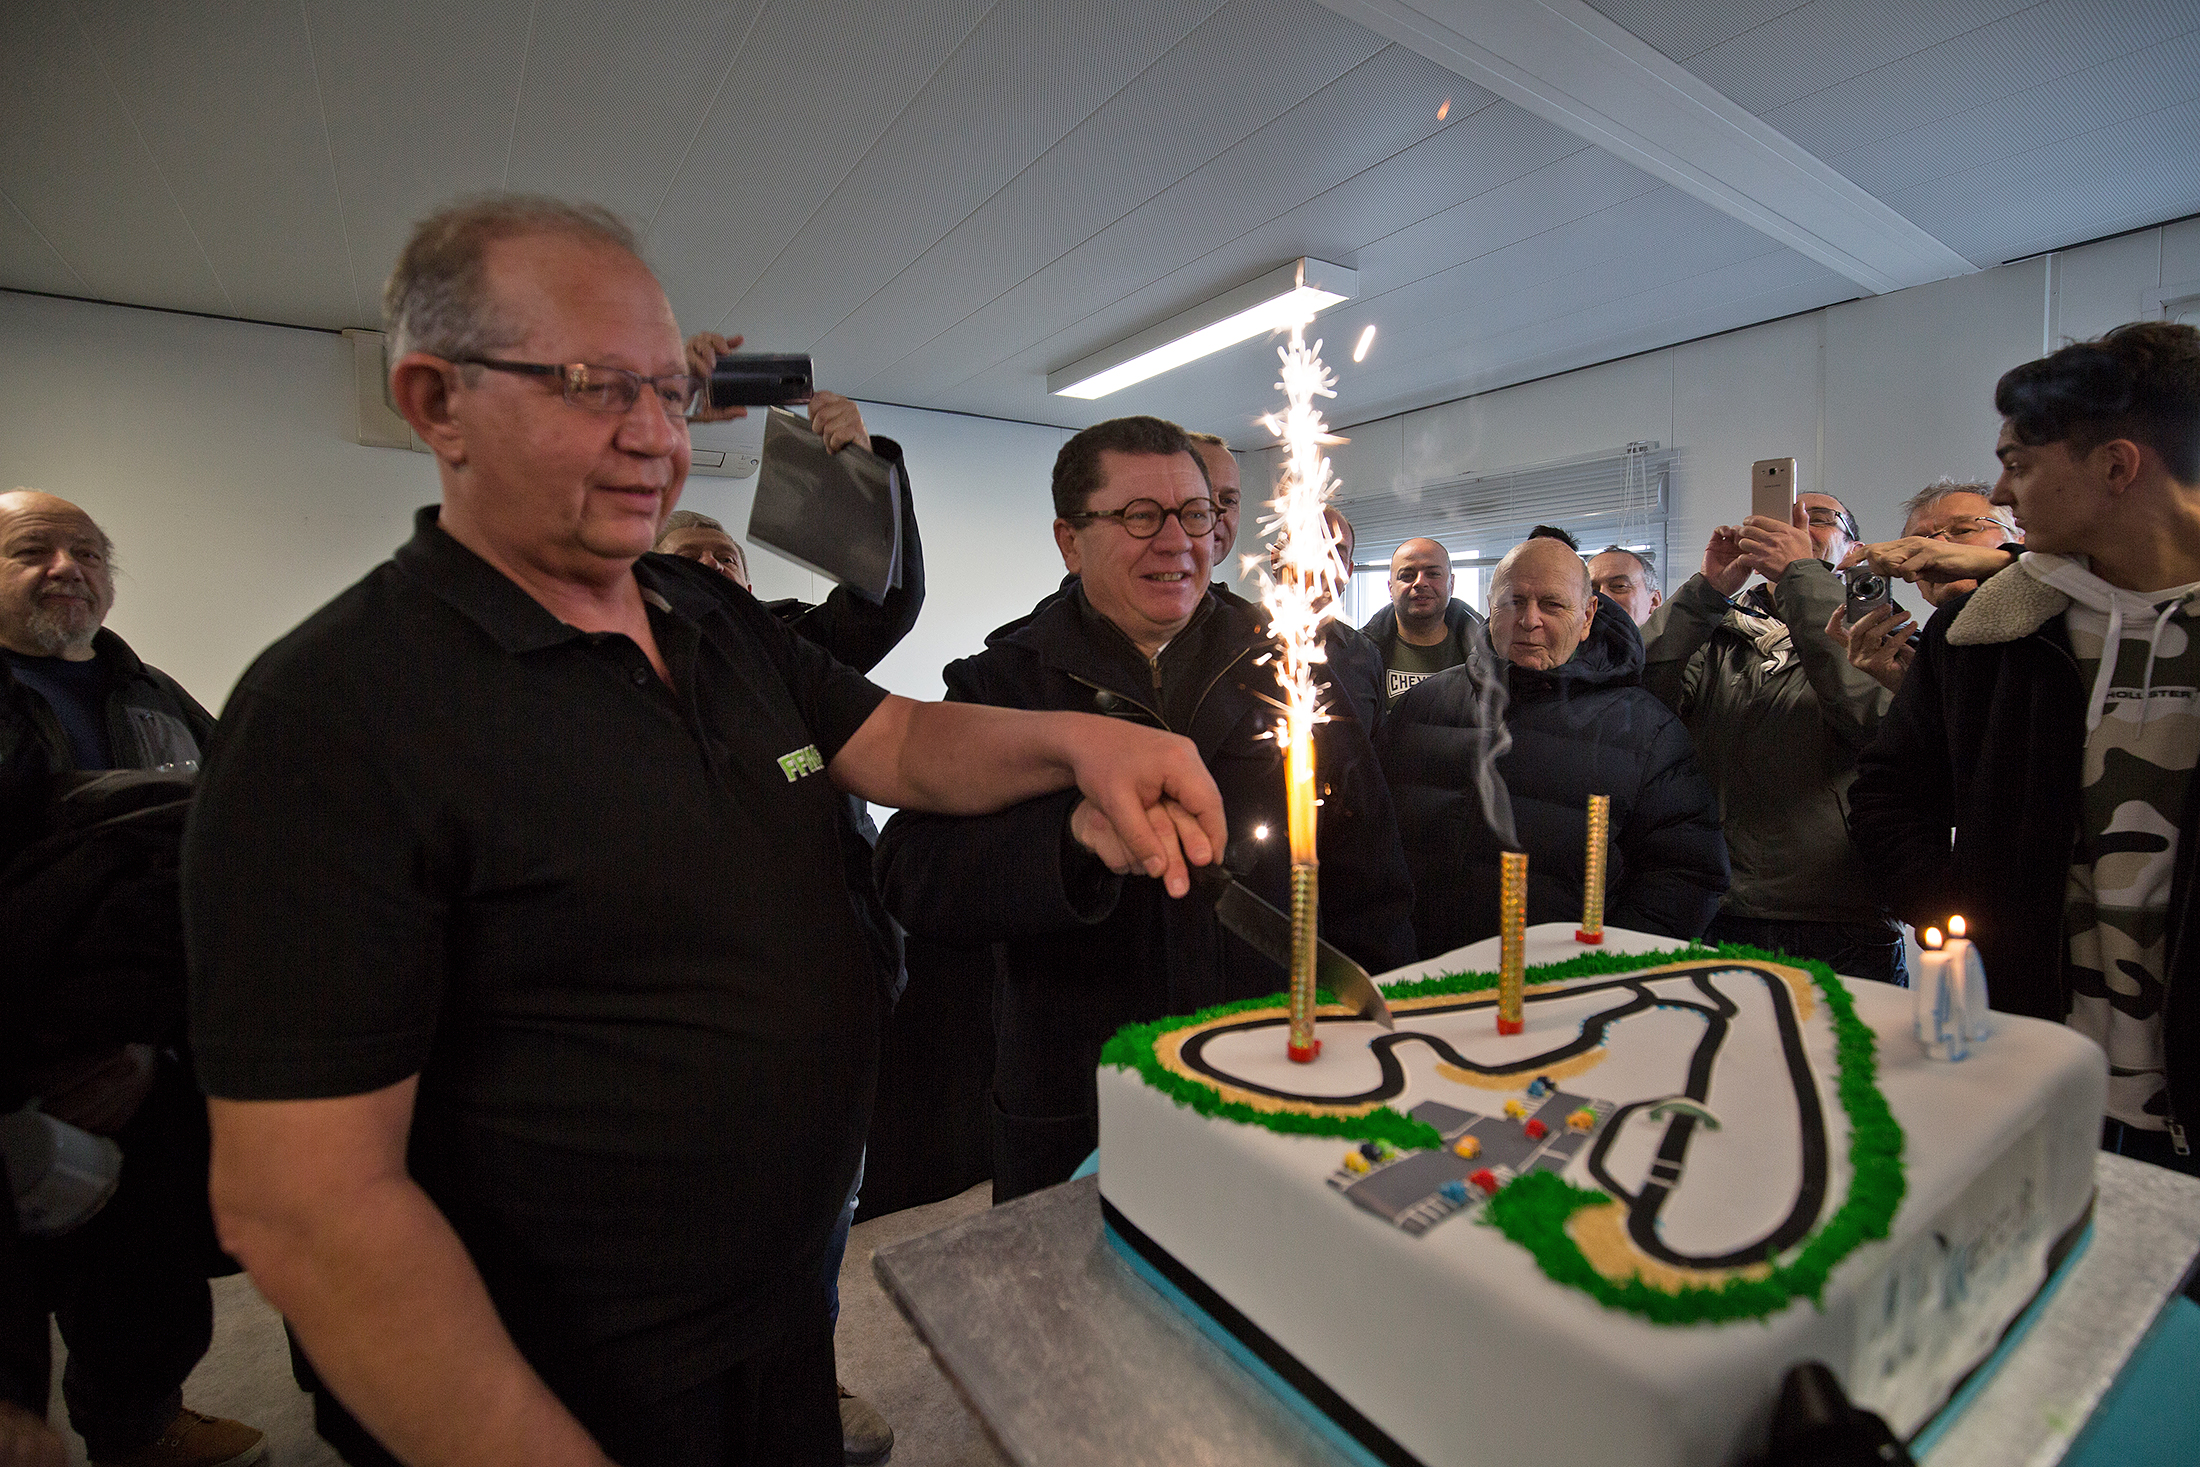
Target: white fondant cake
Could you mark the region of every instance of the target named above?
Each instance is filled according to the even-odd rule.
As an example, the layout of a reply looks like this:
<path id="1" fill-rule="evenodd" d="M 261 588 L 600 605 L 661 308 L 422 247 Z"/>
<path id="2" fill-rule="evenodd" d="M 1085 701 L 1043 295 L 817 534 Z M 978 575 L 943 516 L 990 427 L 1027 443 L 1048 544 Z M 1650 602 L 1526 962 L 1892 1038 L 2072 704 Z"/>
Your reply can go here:
<path id="1" fill-rule="evenodd" d="M 2052 1253 L 2088 1217 L 2105 1081 L 2101 1052 L 2065 1027 L 2005 1016 L 1961 1064 L 1929 1060 L 1913 1036 L 1909 993 L 1864 981 L 1842 985 L 1848 1004 L 1793 967 L 1696 958 L 1667 972 L 1607 973 L 1529 988 L 1523 1035 L 1497 1036 L 1491 991 L 1392 1000 L 1398 1032 L 1325 1010 L 1316 1063 L 1287 1061 L 1281 1007 L 1152 1028 L 1148 1069 L 1102 1065 L 1100 1191 L 1117 1234 L 1257 1347 L 1388 1461 L 1719 1465 L 1760 1452 L 1784 1374 L 1817 1359 L 1904 1437 L 1926 1423 L 2047 1279 Z M 1568 924 L 1529 930 L 1530 969 L 1591 953 L 1666 953 L 1672 940 L 1611 931 L 1602 950 L 1577 946 Z M 1497 966 L 1494 939 L 1383 978 L 1384 986 Z M 1356 1142 L 1384 1107 L 1421 1123 L 1418 1146 Z"/>

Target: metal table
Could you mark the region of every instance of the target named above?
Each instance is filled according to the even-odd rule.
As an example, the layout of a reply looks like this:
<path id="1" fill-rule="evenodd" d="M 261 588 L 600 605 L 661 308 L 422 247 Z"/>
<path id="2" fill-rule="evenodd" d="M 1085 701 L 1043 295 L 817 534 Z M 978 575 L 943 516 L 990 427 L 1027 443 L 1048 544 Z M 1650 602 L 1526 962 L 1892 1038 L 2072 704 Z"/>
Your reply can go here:
<path id="1" fill-rule="evenodd" d="M 1009 1460 L 1024 1467 L 1179 1467 L 1183 1464 L 1336 1467 L 1341 1458 L 1319 1435 L 1133 1273 L 1102 1238 L 1097 1180 L 1089 1177 L 1043 1191 L 877 1253 L 876 1274 Z M 2106 1154 L 2099 1157 L 2097 1219 L 2091 1244 L 1989 1384 L 1925 1459 L 1926 1467 L 2049 1466 L 2061 1457 L 2200 1252 L 2200 1180 Z"/>

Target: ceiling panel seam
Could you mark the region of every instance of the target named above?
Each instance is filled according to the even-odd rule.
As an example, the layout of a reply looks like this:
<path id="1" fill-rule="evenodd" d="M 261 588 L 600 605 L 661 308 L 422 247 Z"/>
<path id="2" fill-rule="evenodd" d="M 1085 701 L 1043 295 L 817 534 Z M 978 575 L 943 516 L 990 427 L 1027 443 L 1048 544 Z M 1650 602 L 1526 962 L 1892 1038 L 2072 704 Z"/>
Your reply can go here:
<path id="1" fill-rule="evenodd" d="M 540 0 L 530 0 L 528 21 L 515 89 L 511 120 L 508 127 L 507 150 L 499 185 L 499 192 L 508 191 L 510 169 L 516 141 L 517 125 L 523 103 L 527 67 L 531 56 L 532 41 Z"/>
<path id="2" fill-rule="evenodd" d="M 92 289 L 69 260 L 38 227 L 4 189 L 0 189 L 0 201 L 5 201 L 9 208 L 69 272 L 72 277 L 89 293 Z"/>
<path id="3" fill-rule="evenodd" d="M 694 146 L 701 136 L 740 60 L 747 50 L 756 29 L 769 5 L 770 0 L 758 0 L 747 25 L 729 55 L 726 66 L 709 100 L 699 114 L 694 128 L 658 200 L 643 227 L 645 241 L 653 230 L 657 219 L 686 166 Z"/>
<path id="4" fill-rule="evenodd" d="M 2032 85 L 1972 107 L 1945 114 L 1911 128 L 1884 135 L 1862 146 L 1885 148 L 1891 141 L 1946 127 L 1958 120 L 1986 113 L 2007 113 L 2017 101 L 2093 72 L 2107 73 L 2132 57 L 2187 38 L 2194 32 L 2185 32 L 2165 43 L 2151 43 L 2072 71 L 2044 78 Z M 1901 194 L 1995 166 L 2111 128 L 2128 126 L 2189 104 L 2188 97 L 2147 112 L 2130 114 L 2075 132 L 2061 132 L 2028 148 L 1984 158 L 1968 156 L 1950 160 L 1948 171 L 1928 176 L 1921 174 L 1904 179 L 1893 193 Z"/>
<path id="5" fill-rule="evenodd" d="M 1975 270 L 1960 254 L 1670 58 L 1580 0 L 1323 0 L 1326 6 L 1410 47 L 1434 62 L 1580 136 L 1877 293 Z M 1439 13 L 1472 28 L 1478 40 L 1439 17 Z"/>
<path id="6" fill-rule="evenodd" d="M 750 286 L 723 313 L 715 325 L 721 333 L 740 311 L 757 282 L 761 282 L 802 236 L 809 226 L 832 202 L 846 182 L 877 152 L 881 142 L 923 97 L 938 78 L 970 44 L 972 39 L 999 8 L 1000 0 L 995 0 L 973 22 L 970 28 L 943 57 L 940 64 L 924 84 L 914 89 L 899 110 L 881 126 L 864 150 L 820 197 L 816 205 L 754 277 Z"/>
<path id="7" fill-rule="evenodd" d="M 1502 100 L 1493 96 L 1491 100 L 1469 111 L 1461 113 L 1458 117 L 1447 122 L 1444 127 L 1435 132 L 1406 144 L 1393 153 L 1375 161 L 1349 175 L 1330 187 L 1323 190 L 1321 195 L 1315 195 L 1316 199 L 1323 197 L 1347 186 L 1356 180 L 1388 165 L 1406 153 L 1428 142 L 1430 138 L 1440 136 L 1442 132 L 1463 124 L 1469 119 L 1490 108 L 1499 105 Z M 1212 247 L 1172 268 L 1168 274 L 1173 275 L 1185 269 L 1189 269 L 1214 254 L 1226 250 L 1243 239 L 1265 228 L 1298 209 L 1304 208 L 1315 200 L 1302 200 L 1248 226 L 1237 235 L 1219 242 Z M 997 357 L 979 366 L 975 367 L 965 375 L 947 385 L 952 386 L 961 386 L 978 377 L 997 369 L 1040 343 L 1031 343 L 1013 348 L 1005 355 Z M 876 373 L 884 373 L 889 371 L 895 366 L 911 357 L 920 353 L 940 336 L 952 331 L 962 323 L 957 322 L 936 333 L 925 342 L 909 350 L 882 364 L 876 369 Z M 1105 311 L 1121 303 L 1125 296 L 1102 303 L 1073 320 L 1063 323 L 1054 330 L 1052 336 L 1058 336 L 1079 326 Z M 1065 251 L 1063 256 L 1027 276 L 1006 288 L 991 300 L 973 310 L 969 315 L 974 316 L 994 304 L 1034 278 L 1055 263 L 1059 263 L 1060 258 L 1064 258 L 1080 246 L 1072 247 L 1072 251 Z M 1529 177 L 1552 164 L 1546 164 L 1495 185 L 1472 198 L 1483 198 L 1486 194 L 1513 182 L 1517 182 L 1519 178 Z M 1115 222 L 1117 225 L 1154 201 L 1150 199 L 1136 209 L 1129 210 Z M 1370 64 L 1384 53 L 1379 51 L 1359 64 L 1362 66 Z M 1471 202 L 1470 198 L 1445 205 L 1446 210 L 1462 202 Z M 1171 314 L 1166 311 L 1158 311 L 1155 319 Z M 1097 238 L 1099 234 L 1106 233 L 1104 229 L 1098 232 L 1091 238 Z M 1241 145 L 1246 140 L 1242 138 L 1233 147 Z M 1588 145 L 1584 144 L 1584 149 L 1576 149 L 1576 153 L 1584 150 Z M 1159 197 L 1161 191 L 1157 191 L 1155 197 Z M 1091 243 L 1089 239 L 1082 243 Z M 1149 282 L 1149 286 L 1158 282 Z M 1385 240 L 1391 235 L 1384 235 Z M 1409 225 L 1405 228 L 1410 228 L 1415 226 Z M 968 315 L 963 320 L 969 320 Z M 1359 247 L 1366 248 L 1366 244 Z M 1445 210 L 1435 211 L 1440 213 Z M 1114 227 L 1111 223 L 1110 228 Z"/>
<path id="8" fill-rule="evenodd" d="M 1406 145 L 1392 154 L 1373 162 L 1326 189 L 1313 200 L 1304 200 L 1250 225 L 1235 236 L 1219 242 L 1212 247 L 1173 268 L 1168 274 L 1173 275 L 1197 265 L 1202 261 L 1217 253 L 1227 250 L 1241 240 L 1265 228 L 1295 211 L 1305 207 L 1319 199 L 1346 187 L 1356 180 L 1388 165 L 1399 157 L 1428 141 L 1428 137 L 1440 136 L 1442 131 L 1460 125 L 1476 114 L 1500 103 L 1502 99 L 1494 99 L 1471 112 L 1461 114 L 1458 118 L 1446 123 L 1445 128 Z M 1493 192 L 1565 162 L 1567 158 L 1577 156 L 1594 145 L 1586 144 L 1570 153 L 1498 183 L 1466 199 L 1453 201 L 1435 212 L 1440 213 L 1464 203 L 1471 203 L 1475 199 L 1482 198 Z M 1001 356 L 974 368 L 964 376 L 956 379 L 950 386 L 961 386 L 978 377 L 995 370 L 1029 350 L 1029 345 L 1016 348 Z M 1120 298 L 1117 300 L 1104 302 L 1071 321 L 1061 324 L 1053 334 L 1057 337 L 1081 325 L 1121 302 Z M 1361 305 L 1421 280 L 1429 277 L 1415 277 L 1415 281 L 1404 281 L 1387 287 L 1377 295 L 1359 298 Z M 1418 225 L 1435 216 L 1433 214 L 1414 224 L 1409 224 L 1378 239 L 1360 245 L 1358 249 L 1365 249 L 1370 247 Z M 1563 228 L 1579 222 L 1581 218 L 1590 217 L 1611 205 L 1600 204 L 1583 215 L 1550 227 L 1554 229 Z M 890 362 L 882 365 L 878 370 L 882 372 L 890 370 L 894 365 L 923 350 L 921 346 L 903 354 Z M 1483 252 L 1484 255 L 1497 252 L 1519 242 L 1510 240 L 1506 245 L 1495 246 L 1492 250 Z M 1662 185 L 1652 180 L 1645 189 L 1645 193 L 1651 192 Z M 1461 261 L 1443 268 L 1447 270 L 1467 262 Z M 1164 316 L 1169 312 L 1157 312 L 1157 318 Z M 950 327 L 937 334 L 945 335 L 947 331 L 955 328 Z M 1550 232 L 1550 230 L 1537 231 L 1538 235 Z M 1431 273 L 1442 274 L 1442 269 Z M 1011 292 L 1003 291 L 1004 296 Z"/>
<path id="9" fill-rule="evenodd" d="M 306 0 L 299 0 L 299 7 L 313 79 L 325 153 L 329 164 L 331 188 L 336 197 L 339 231 L 345 250 L 354 311 L 363 320 L 365 311 L 360 291 L 355 258 L 349 233 L 341 181 L 336 165 L 319 67 Z"/>
<path id="10" fill-rule="evenodd" d="M 2065 147 L 2102 133 L 2131 128 L 2162 115 L 2188 109 L 2194 105 L 2193 99 L 2187 98 L 2147 111 L 2048 139 L 2012 153 L 1983 161 L 1972 162 L 1950 173 L 1905 186 L 1904 193 L 1997 169 L 2006 169 L 2035 154 Z"/>
<path id="11" fill-rule="evenodd" d="M 115 83 L 104 57 L 92 40 L 75 5 L 68 6 L 71 19 L 89 54 L 97 66 L 139 143 L 208 272 L 232 312 L 238 309 L 234 299 L 213 263 L 187 213 L 177 198 L 158 156 L 151 147 L 124 93 Z"/>
<path id="12" fill-rule="evenodd" d="M 1878 64 L 1825 83 L 1780 102 L 1780 109 L 1791 107 L 1827 92 L 1908 62 L 1942 47 L 1951 45 L 2003 25 L 2016 17 L 2045 8 L 2047 0 L 2032 4 L 1941 39 L 1902 56 L 1892 57 Z"/>
<path id="13" fill-rule="evenodd" d="M 948 228 L 936 239 L 863 300 L 837 320 L 819 336 L 822 340 L 924 261 L 932 250 L 992 204 L 996 199 L 1069 142 L 1078 130 L 1107 108 L 1111 103 L 1145 76 L 1168 61 L 1170 54 L 1198 33 L 1199 29 L 1212 22 L 1222 7 L 1218 5 L 1202 22 L 1186 35 L 1095 105 L 1089 113 L 1040 154 L 1032 159 Z M 1303 98 L 1298 102 L 1280 102 L 1279 109 L 1216 150 L 1199 163 L 1186 168 L 1174 178 L 1154 189 L 1149 199 L 1125 210 L 1020 279 L 1006 286 L 993 297 L 975 307 L 958 321 L 944 327 L 911 351 L 920 351 L 931 342 L 997 301 L 1036 275 L 1132 215 L 1147 203 L 1244 143 L 1303 103 Z M 1313 90 L 1315 95 L 1395 47 L 1387 44 Z M 906 352 L 876 369 L 884 372 L 911 354 Z M 1461 122 L 1484 108 L 1477 108 L 1461 114 Z M 1498 99 L 1493 97 L 1484 107 L 1496 105 Z"/>

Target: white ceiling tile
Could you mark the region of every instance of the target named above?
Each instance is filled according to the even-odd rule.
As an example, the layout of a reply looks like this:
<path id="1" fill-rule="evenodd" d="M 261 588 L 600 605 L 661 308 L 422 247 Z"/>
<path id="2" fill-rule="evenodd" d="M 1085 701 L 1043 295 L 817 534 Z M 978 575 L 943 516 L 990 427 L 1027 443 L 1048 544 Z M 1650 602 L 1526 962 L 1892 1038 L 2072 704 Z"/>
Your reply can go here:
<path id="1" fill-rule="evenodd" d="M 1890 196 L 1889 202 L 1983 266 L 2188 214 L 2200 198 L 2200 94 L 2190 101 L 2007 156 Z"/>
<path id="2" fill-rule="evenodd" d="M 745 0 L 729 5 L 710 0 L 632 0 L 610 7 L 593 0 L 537 0 L 506 181 L 511 190 L 545 192 L 590 200 L 645 224 L 657 209 L 767 0 Z"/>
<path id="3" fill-rule="evenodd" d="M 1917 132 L 1935 123 L 1974 112 L 2000 112 L 2002 102 L 2200 29 L 2200 14 L 2190 0 L 2119 0 L 2111 6 L 2096 0 L 2050 0 L 1880 67 L 1766 114 L 1766 122 L 1864 187 L 1875 192 L 1870 144 L 1890 139 L 1888 153 L 1930 159 L 1961 156 L 1959 139 Z"/>
<path id="4" fill-rule="evenodd" d="M 529 0 L 386 0 L 303 0 L 312 35 L 353 269 L 360 280 L 368 326 L 379 320 L 380 289 L 415 221 L 459 195 L 501 188 L 513 133 L 532 5 Z"/>
<path id="5" fill-rule="evenodd" d="M 0 190 L 63 258 L 90 296 L 215 313 L 233 310 L 159 172 L 140 127 L 160 119 L 137 119 L 127 99 L 117 92 L 66 0 L 10 0 L 0 68 Z M 9 276 L 1 284 L 29 284 Z"/>
<path id="6" fill-rule="evenodd" d="M 1761 116 L 1808 95 L 1986 25 L 2026 7 L 2027 0 L 1909 0 L 1892 6 L 1883 0 L 1812 0 L 1688 60 L 1687 68 L 1748 111 Z"/>
<path id="7" fill-rule="evenodd" d="M 864 159 L 992 8 L 990 0 L 906 0 L 886 8 L 867 0 L 771 0 L 740 48 L 712 107 L 685 153 L 685 162 L 649 225 L 649 251 L 683 327 L 741 330 L 759 325 L 735 309 L 756 281 Z M 900 226 L 889 213 L 860 224 L 866 232 L 892 234 Z M 753 348 L 798 346 L 751 332 Z"/>
<path id="8" fill-rule="evenodd" d="M 373 286 L 357 280 L 349 258 L 303 12 L 295 0 L 238 0 L 184 7 L 147 0 L 76 0 L 75 11 L 116 88 L 126 97 L 160 171 L 237 316 L 324 326 L 352 325 L 368 312 Z"/>
<path id="9" fill-rule="evenodd" d="M 1217 0 L 1156 0 L 1130 7 L 1104 0 L 1005 0 L 973 32 L 887 133 L 726 316 L 770 341 L 815 341 L 862 304 L 879 284 L 907 266 L 1218 9 Z"/>
<path id="10" fill-rule="evenodd" d="M 89 293 L 89 287 L 4 193 L 0 193 L 0 288 L 35 291 L 80 296 Z"/>
<path id="11" fill-rule="evenodd" d="M 1373 34 L 1317 6 L 1306 5 L 1303 25 L 1280 22 L 1270 4 L 1236 0 L 1122 89 L 826 335 L 813 349 L 860 389 L 869 374 L 915 350 L 1017 284 L 1199 170 L 1211 212 L 1239 220 L 1266 217 L 1302 200 L 1311 169 L 1294 152 L 1285 171 L 1262 169 L 1250 140 L 1305 96 L 1309 110 L 1325 106 L 1351 120 L 1386 108 L 1408 127 L 1352 128 L 1348 135 L 1367 164 L 1440 127 L 1433 115 L 1451 89 L 1478 93 L 1456 100 L 1460 111 L 1494 100 L 1428 67 L 1402 68 Z M 1256 74 L 1269 86 L 1219 89 L 1216 77 Z M 1386 65 L 1359 66 L 1380 50 Z M 1159 261 L 1138 261 L 1140 276 Z"/>
<path id="12" fill-rule="evenodd" d="M 1580 144 L 1517 108 L 1493 102 L 1369 168 L 1328 141 L 1336 129 L 1320 107 L 1302 107 L 1156 197 L 1115 225 L 1009 290 L 880 376 L 880 391 L 934 390 L 963 380 L 1015 380 L 1018 401 L 1043 390 L 1044 373 L 1300 253 L 1352 266 L 1364 244 L 1424 218 L 1439 201 L 1482 192 Z M 1339 181 L 1280 215 L 1265 218 L 1235 171 L 1241 154 L 1251 158 L 1250 173 L 1318 185 L 1317 171 Z M 1426 65 L 1411 53 L 1394 47 L 1357 70 L 1379 76 L 1378 66 Z M 1399 139 L 1410 137 L 1412 119 L 1398 115 Z"/>
<path id="13" fill-rule="evenodd" d="M 1669 0 L 1590 0 L 1592 7 L 1652 45 L 1669 58 L 1684 63 L 1699 54 L 1802 7 L 1809 0 L 1698 0 L 1678 5 Z"/>

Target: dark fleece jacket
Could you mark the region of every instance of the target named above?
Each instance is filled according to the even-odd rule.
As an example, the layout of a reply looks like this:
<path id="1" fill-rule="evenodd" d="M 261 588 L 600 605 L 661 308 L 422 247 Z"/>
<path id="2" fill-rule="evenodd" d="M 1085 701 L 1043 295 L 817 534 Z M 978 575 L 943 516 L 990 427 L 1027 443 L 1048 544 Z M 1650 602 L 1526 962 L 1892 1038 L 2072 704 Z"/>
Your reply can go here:
<path id="1" fill-rule="evenodd" d="M 1389 714 L 1380 746 L 1416 891 L 1414 927 L 1425 958 L 1497 933 L 1500 850 L 1476 784 L 1475 768 L 1492 740 L 1477 708 L 1477 668 L 1503 668 L 1507 698 L 1503 719 L 1512 747 L 1496 760 L 1529 865 L 1528 922 L 1579 922 L 1582 913 L 1588 796 L 1605 793 L 1611 800 L 1605 915 L 1609 925 L 1689 939 L 1702 935 L 1728 885 L 1730 869 L 1715 795 L 1697 763 L 1686 728 L 1639 683 L 1644 653 L 1637 628 L 1617 605 L 1602 596 L 1588 635 L 1571 660 L 1545 673 L 1496 661 L 1484 643 L 1470 663 L 1433 675 L 1407 692 Z"/>
<path id="2" fill-rule="evenodd" d="M 1220 928 L 1213 906 L 1196 896 L 1173 900 L 1151 877 L 1116 877 L 1069 838 L 1067 826 L 1079 793 L 1072 789 L 984 817 L 956 818 L 902 811 L 888 823 L 878 847 L 877 870 L 889 910 L 916 936 L 957 945 L 997 944 L 996 1197 L 1062 1181 L 1097 1142 L 1095 1069 L 1102 1044 L 1121 1026 L 1230 1000 L 1276 993 L 1288 983 L 1284 971 Z M 1252 608 L 1211 595 L 1191 623 L 1150 662 L 1074 588 L 943 672 L 950 699 L 1008 707 L 1100 713 L 1190 737 L 1223 796 L 1235 862 L 1248 885 L 1274 905 L 1289 906 L 1289 865 L 1282 756 L 1273 737 L 1278 695 L 1271 643 Z M 1373 972 L 1399 966 L 1412 958 L 1411 895 L 1387 793 L 1363 730 L 1348 716 L 1318 727 L 1321 932 Z"/>

